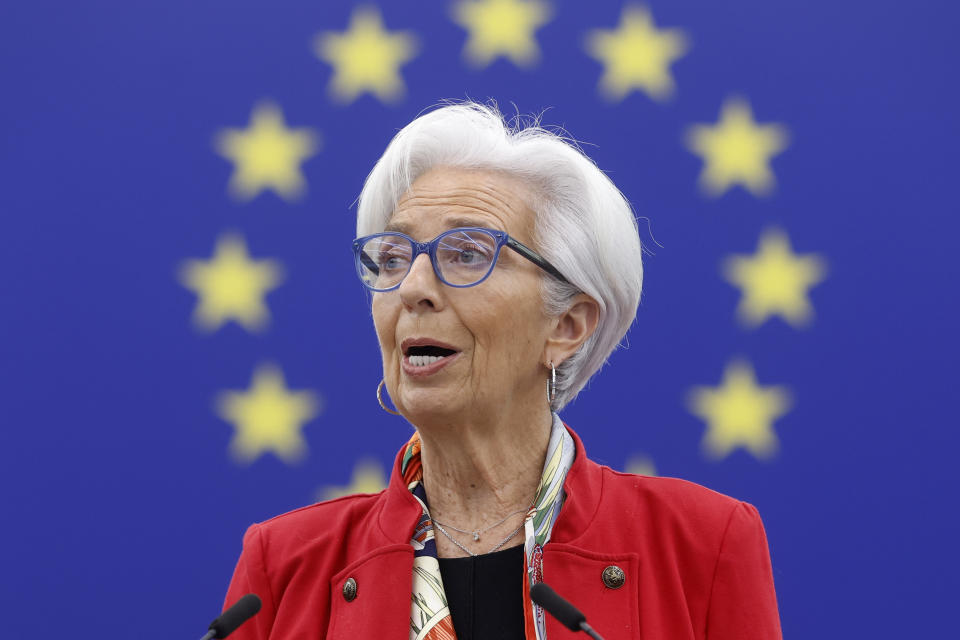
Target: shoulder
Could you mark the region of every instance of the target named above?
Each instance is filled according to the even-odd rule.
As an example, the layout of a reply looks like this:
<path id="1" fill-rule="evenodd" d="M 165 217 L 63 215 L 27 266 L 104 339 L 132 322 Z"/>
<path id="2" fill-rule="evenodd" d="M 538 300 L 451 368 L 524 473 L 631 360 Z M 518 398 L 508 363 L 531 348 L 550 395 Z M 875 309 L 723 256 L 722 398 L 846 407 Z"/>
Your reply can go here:
<path id="1" fill-rule="evenodd" d="M 592 548 L 607 553 L 637 553 L 642 567 L 638 589 L 659 592 L 672 611 L 663 618 L 675 615 L 675 604 L 685 602 L 684 624 L 694 620 L 710 638 L 781 638 L 769 550 L 762 522 L 756 508 L 748 503 L 687 480 L 622 473 L 601 466 L 595 476 L 601 486 L 601 506 L 591 524 L 588 537 Z M 648 618 L 657 611 L 648 609 Z"/>
<path id="2" fill-rule="evenodd" d="M 635 474 L 617 471 L 595 461 L 586 455 L 582 443 L 576 433 L 567 426 L 576 443 L 577 453 L 566 487 L 574 492 L 574 506 L 569 515 L 579 523 L 570 528 L 582 531 L 579 527 L 585 526 L 589 529 L 613 530 L 622 531 L 624 536 L 640 535 L 649 540 L 651 536 L 685 537 L 711 543 L 720 541 L 735 513 L 743 512 L 759 521 L 754 506 L 686 479 Z"/>
<path id="3" fill-rule="evenodd" d="M 263 612 L 258 615 L 244 638 L 289 637 L 306 637 L 328 627 L 333 592 L 337 576 L 348 567 L 356 567 L 373 559 L 378 562 L 364 567 L 400 566 L 398 551 L 403 551 L 402 562 L 412 561 L 413 549 L 409 544 L 392 544 L 382 531 L 379 520 L 385 500 L 385 491 L 377 494 L 353 495 L 296 509 L 250 526 L 244 538 L 243 546 L 226 599 L 231 603 L 247 592 L 257 594 L 263 603 Z M 368 576 L 375 569 L 366 569 Z"/>
<path id="4" fill-rule="evenodd" d="M 618 472 L 607 467 L 601 467 L 603 480 L 601 518 L 626 518 L 642 527 L 648 535 L 655 532 L 674 538 L 685 539 L 696 545 L 708 541 L 714 549 L 723 539 L 731 524 L 760 519 L 756 509 L 750 504 L 690 481 L 678 478 L 648 476 Z"/>
<path id="5" fill-rule="evenodd" d="M 318 503 L 292 510 L 251 526 L 244 537 L 244 548 L 257 544 L 261 553 L 274 558 L 295 556 L 310 549 L 329 549 L 335 547 L 342 548 L 348 546 L 344 541 L 350 541 L 362 545 L 367 537 L 356 533 L 366 531 L 373 535 L 377 529 L 376 517 L 383 500 L 384 491 L 374 494 L 357 494 Z"/>
<path id="6" fill-rule="evenodd" d="M 604 494 L 616 499 L 621 499 L 629 501 L 643 500 L 650 508 L 694 515 L 728 514 L 741 502 L 737 499 L 699 484 L 681 478 L 650 476 L 620 472 L 604 466 L 602 468 L 604 480 Z"/>

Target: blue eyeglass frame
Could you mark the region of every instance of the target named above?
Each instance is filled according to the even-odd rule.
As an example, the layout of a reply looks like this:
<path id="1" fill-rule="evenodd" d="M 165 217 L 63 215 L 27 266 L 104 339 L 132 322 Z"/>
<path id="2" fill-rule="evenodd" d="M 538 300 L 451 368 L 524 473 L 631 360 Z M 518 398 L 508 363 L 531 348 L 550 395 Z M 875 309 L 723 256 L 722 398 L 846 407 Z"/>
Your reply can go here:
<path id="1" fill-rule="evenodd" d="M 397 289 L 403 282 L 419 255 L 425 252 L 429 257 L 436 277 L 447 286 L 458 288 L 466 288 L 478 285 L 488 278 L 497 264 L 501 247 L 506 246 L 532 262 L 555 278 L 565 283 L 570 283 L 554 266 L 536 252 L 510 236 L 505 232 L 499 230 L 479 227 L 460 227 L 445 231 L 429 242 L 418 242 L 406 234 L 399 232 L 382 232 L 358 238 L 353 241 L 353 249 L 358 276 L 365 287 L 375 292 L 385 292 Z M 496 241 L 495 252 L 489 269 L 485 275 L 476 282 L 464 285 L 451 284 L 443 278 L 437 264 L 436 252 L 440 242 L 444 237 L 459 232 L 484 232 L 494 237 Z M 414 249 L 407 271 L 394 286 L 383 289 L 372 287 L 363 280 L 362 274 L 364 269 L 377 273 L 379 268 L 361 249 L 370 239 L 388 236 L 399 236 L 409 241 Z"/>

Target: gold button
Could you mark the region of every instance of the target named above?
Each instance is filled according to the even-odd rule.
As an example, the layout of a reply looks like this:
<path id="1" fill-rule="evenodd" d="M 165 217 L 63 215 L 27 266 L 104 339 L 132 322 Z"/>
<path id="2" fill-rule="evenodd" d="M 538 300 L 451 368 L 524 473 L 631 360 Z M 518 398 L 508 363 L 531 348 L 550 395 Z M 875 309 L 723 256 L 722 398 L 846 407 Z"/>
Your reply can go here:
<path id="1" fill-rule="evenodd" d="M 345 581 L 342 592 L 344 599 L 349 602 L 354 600 L 356 598 L 358 589 L 356 580 L 351 577 Z"/>
<path id="2" fill-rule="evenodd" d="M 617 589 L 623 586 L 625 579 L 625 575 L 623 570 L 618 566 L 612 565 L 605 568 L 602 573 L 602 579 L 605 586 L 611 589 Z"/>

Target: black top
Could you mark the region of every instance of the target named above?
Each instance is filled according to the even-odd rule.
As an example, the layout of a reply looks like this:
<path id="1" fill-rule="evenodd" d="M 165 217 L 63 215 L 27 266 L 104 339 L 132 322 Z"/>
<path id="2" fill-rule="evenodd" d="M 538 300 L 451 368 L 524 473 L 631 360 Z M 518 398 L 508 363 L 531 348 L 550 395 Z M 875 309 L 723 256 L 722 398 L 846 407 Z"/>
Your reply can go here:
<path id="1" fill-rule="evenodd" d="M 494 638 L 505 640 L 524 640 L 523 584 L 524 576 L 524 546 L 520 545 L 502 551 L 470 557 L 438 559 L 445 593 L 448 600 L 453 624 L 458 640 L 486 640 Z"/>

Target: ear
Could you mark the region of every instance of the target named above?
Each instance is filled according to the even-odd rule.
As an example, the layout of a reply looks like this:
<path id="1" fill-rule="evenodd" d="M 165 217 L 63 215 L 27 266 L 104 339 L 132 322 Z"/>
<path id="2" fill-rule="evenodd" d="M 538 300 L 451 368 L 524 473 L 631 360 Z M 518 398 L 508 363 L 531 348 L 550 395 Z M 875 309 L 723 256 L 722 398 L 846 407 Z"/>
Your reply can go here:
<path id="1" fill-rule="evenodd" d="M 552 361 L 557 366 L 572 356 L 589 337 L 593 334 L 597 327 L 599 319 L 599 305 L 594 299 L 583 292 L 573 298 L 570 308 L 556 319 L 553 330 L 549 333 L 544 348 L 542 361 L 545 365 Z"/>

